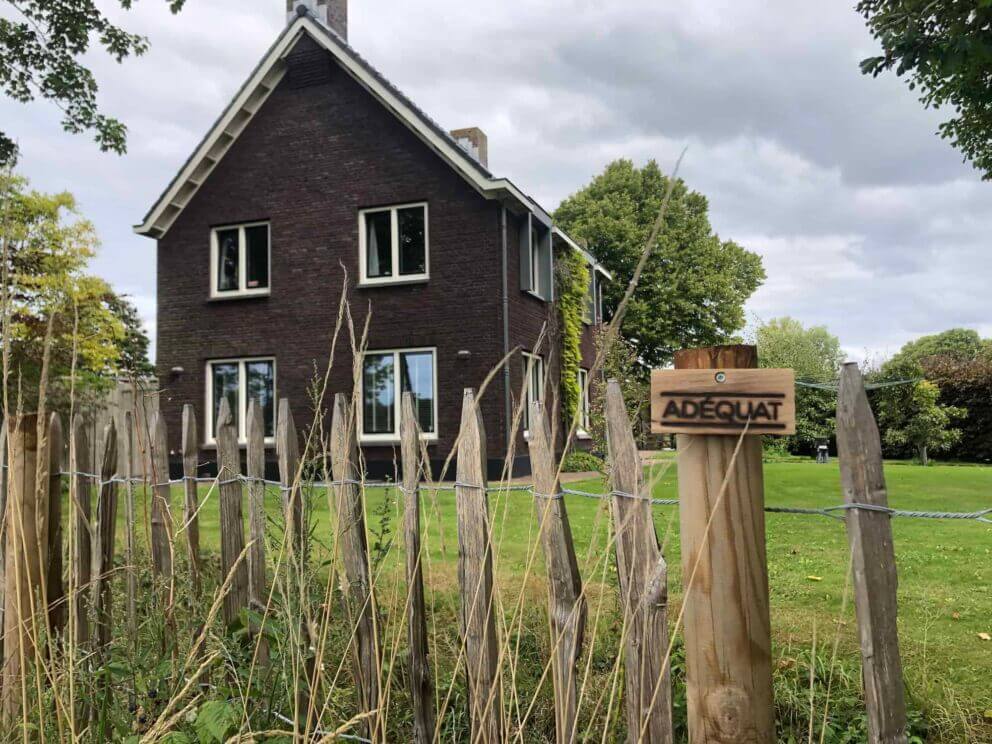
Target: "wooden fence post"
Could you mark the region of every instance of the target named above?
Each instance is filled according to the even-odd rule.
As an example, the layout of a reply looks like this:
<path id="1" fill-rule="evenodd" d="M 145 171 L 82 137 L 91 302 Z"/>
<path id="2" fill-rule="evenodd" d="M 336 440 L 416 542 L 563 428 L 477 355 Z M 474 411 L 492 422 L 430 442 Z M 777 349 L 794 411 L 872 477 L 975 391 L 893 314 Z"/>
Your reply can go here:
<path id="1" fill-rule="evenodd" d="M 684 624 L 689 732 L 693 741 L 773 741 L 775 736 L 772 684 L 768 580 L 767 576 L 761 436 L 677 435 L 682 561 L 685 598 Z M 677 352 L 674 360 L 676 369 L 725 369 L 757 367 L 757 354 L 754 346 L 725 346 Z"/>
<path id="2" fill-rule="evenodd" d="M 669 644 L 667 621 L 668 590 L 667 583 L 667 565 L 661 552 L 654 524 L 650 496 L 644 488 L 642 468 L 619 383 L 610 379 L 607 387 L 605 410 L 610 462 L 612 497 L 610 501 L 616 535 L 615 544 L 624 625 L 625 681 L 628 742 L 645 741 L 667 743 L 672 741 L 670 664 L 664 664 Z"/>
<path id="3" fill-rule="evenodd" d="M 154 574 L 170 585 L 173 577 L 173 524 L 171 514 L 171 492 L 166 424 L 161 412 L 156 411 L 152 420 L 150 440 L 152 484 L 151 527 L 151 544 Z"/>
<path id="4" fill-rule="evenodd" d="M 897 630 L 897 576 L 890 514 L 853 507 L 846 512 L 846 525 L 851 552 L 855 604 L 863 664 L 863 674 L 870 743 L 875 744 L 904 744 L 907 740 L 903 680 Z M 837 443 L 843 493 L 846 505 L 859 504 L 888 508 L 879 432 L 867 398 L 861 373 L 856 363 L 847 363 L 842 368 L 838 398 L 837 421 Z"/>
<path id="5" fill-rule="evenodd" d="M 112 629 L 112 600 L 111 581 L 115 548 L 117 512 L 117 484 L 113 482 L 118 462 L 116 429 L 112 417 L 104 430 L 104 450 L 101 469 L 97 513 L 97 526 L 94 544 L 94 575 L 91 598 L 95 611 L 96 624 L 93 647 L 100 655 L 110 642 Z"/>
<path id="6" fill-rule="evenodd" d="M 428 659 L 428 643 L 423 581 L 419 486 L 421 473 L 420 430 L 416 420 L 412 393 L 404 392 L 402 400 L 401 422 L 402 492 L 404 496 L 404 530 L 408 595 L 408 638 L 411 656 L 411 689 L 413 704 L 415 740 L 420 744 L 434 741 L 435 715 L 431 671 Z"/>
<path id="7" fill-rule="evenodd" d="M 36 488 L 38 456 L 38 415 L 28 414 L 8 419 L 8 433 L 10 450 L 7 510 L 6 518 L 7 526 L 4 629 L 5 643 L 3 669 L 2 705 L 3 718 L 8 724 L 21 714 L 24 661 L 33 658 L 39 638 L 39 626 L 47 609 L 40 605 L 43 594 L 43 569 L 42 547 L 47 538 L 47 484 L 40 490 Z"/>
<path id="8" fill-rule="evenodd" d="M 8 439 L 7 434 L 8 418 L 3 416 L 0 420 L 0 592 L 5 593 L 6 579 L 5 565 L 6 561 L 6 514 L 8 491 Z M 5 599 L 4 594 L 0 594 L 0 631 L 4 628 Z M 0 632 L 0 661 L 4 658 L 4 651 L 3 634 Z M 2 669 L 0 669 L 0 686 L 2 686 Z"/>
<path id="9" fill-rule="evenodd" d="M 52 413 L 50 417 L 47 448 L 49 456 L 48 521 L 48 564 L 46 570 L 46 597 L 48 604 L 48 622 L 53 638 L 61 635 L 65 627 L 67 614 L 63 579 L 62 498 L 62 473 L 64 442 L 61 420 L 57 413 Z"/>
<path id="10" fill-rule="evenodd" d="M 495 620 L 492 542 L 488 510 L 486 441 L 482 416 L 476 405 L 474 390 L 465 388 L 458 444 L 455 490 L 459 549 L 458 570 L 461 598 L 461 622 L 468 682 L 468 698 L 473 742 L 492 744 L 502 741 L 503 697 L 498 658 L 498 640 Z"/>
<path id="11" fill-rule="evenodd" d="M 125 492 L 125 551 L 126 573 L 126 601 L 127 627 L 132 650 L 137 646 L 137 616 L 136 605 L 137 585 L 136 550 L 135 535 L 136 517 L 134 491 L 134 465 L 134 428 L 132 414 L 129 410 L 123 413 L 122 461 Z"/>
<path id="12" fill-rule="evenodd" d="M 577 716 L 576 665 L 582 646 L 586 617 L 586 606 L 566 505 L 560 491 L 557 463 L 554 457 L 552 436 L 543 404 L 534 400 L 530 410 L 530 435 L 528 443 L 534 484 L 534 499 L 548 579 L 553 678 L 557 737 L 558 744 L 575 741 L 577 734 Z"/>
<path id="13" fill-rule="evenodd" d="M 249 575 L 249 606 L 255 612 L 264 613 L 267 605 L 265 553 L 265 457 L 263 413 L 257 401 L 251 400 L 246 423 L 247 431 L 246 473 L 248 477 L 249 525 L 249 536 L 250 544 L 247 558 Z M 262 636 L 258 641 L 258 660 L 262 665 L 269 663 L 268 642 Z"/>
<path id="14" fill-rule="evenodd" d="M 70 521 L 70 543 L 72 547 L 72 569 L 74 577 L 72 589 L 69 594 L 69 610 L 74 616 L 74 640 L 78 649 L 86 648 L 89 640 L 89 625 L 88 600 L 90 589 L 92 552 L 92 482 L 90 460 L 90 450 L 86 435 L 86 426 L 81 415 L 76 413 L 71 423 L 70 440 L 70 507 L 72 514 Z"/>
<path id="15" fill-rule="evenodd" d="M 371 584 L 363 495 L 359 478 L 355 420 L 351 407 L 343 393 L 335 394 L 331 431 L 331 453 L 337 516 L 337 549 L 341 555 L 346 585 L 343 591 L 350 629 L 354 629 L 351 651 L 356 686 L 359 692 L 361 712 L 377 711 L 380 703 L 379 674 L 381 667 L 381 655 L 378 636 L 377 607 Z M 378 741 L 384 737 L 381 727 L 381 712 L 377 712 L 365 723 L 369 738 Z"/>
<path id="16" fill-rule="evenodd" d="M 202 588 L 198 517 L 198 483 L 196 479 L 198 474 L 198 453 L 199 447 L 197 426 L 194 406 L 185 403 L 182 414 L 182 443 L 184 502 L 184 519 L 187 549 L 194 594 L 199 597 Z"/>
<path id="17" fill-rule="evenodd" d="M 306 527 L 303 523 L 302 489 L 297 477 L 299 466 L 299 444 L 295 425 L 288 398 L 282 398 L 279 403 L 277 426 L 277 455 L 279 463 L 280 475 L 284 490 L 281 495 L 284 514 L 285 528 L 290 537 L 289 547 L 301 565 L 305 558 L 306 545 L 304 539 Z"/>
<path id="18" fill-rule="evenodd" d="M 228 592 L 223 599 L 223 617 L 225 624 L 229 625 L 237 618 L 240 611 L 247 606 L 249 587 L 248 567 L 245 561 L 238 561 L 245 548 L 242 502 L 242 488 L 240 480 L 240 458 L 236 428 L 227 398 L 223 398 L 219 407 L 216 438 L 217 442 L 221 545 L 221 582 L 225 581 L 233 568 L 234 575 Z"/>

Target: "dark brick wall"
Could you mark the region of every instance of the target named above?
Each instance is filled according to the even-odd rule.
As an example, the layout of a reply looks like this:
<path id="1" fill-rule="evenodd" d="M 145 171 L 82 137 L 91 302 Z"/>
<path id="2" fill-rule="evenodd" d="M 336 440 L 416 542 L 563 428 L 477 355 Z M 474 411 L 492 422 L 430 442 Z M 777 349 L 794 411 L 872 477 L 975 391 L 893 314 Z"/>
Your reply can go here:
<path id="1" fill-rule="evenodd" d="M 170 447 L 179 448 L 181 404 L 194 402 L 202 431 L 205 364 L 211 359 L 235 356 L 275 355 L 278 396 L 290 398 L 299 428 L 313 418 L 306 388 L 315 371 L 325 372 L 346 269 L 352 311 L 359 334 L 371 302 L 368 348 L 437 346 L 440 441 L 430 447 L 432 457 L 444 459 L 457 436 L 463 387 L 477 387 L 502 354 L 500 206 L 482 197 L 323 53 L 315 54 L 313 42 L 306 39 L 296 48 L 297 69 L 288 74 L 158 245 L 158 371 L 163 388 L 162 407 L 169 429 Z M 364 289 L 354 287 L 358 273 L 358 209 L 421 200 L 429 202 L 430 280 L 424 284 Z M 271 221 L 271 294 L 265 298 L 209 301 L 209 243 L 211 226 L 253 220 Z M 502 446 L 503 385 L 492 384 L 483 401 L 489 452 L 499 458 Z M 330 373 L 329 392 L 352 391 L 352 364 L 349 338 L 340 336 Z M 367 447 L 367 459 L 392 462 L 393 447 Z M 186 370 L 174 378 L 169 371 L 176 366 Z M 459 349 L 471 352 L 469 359 L 458 358 Z"/>

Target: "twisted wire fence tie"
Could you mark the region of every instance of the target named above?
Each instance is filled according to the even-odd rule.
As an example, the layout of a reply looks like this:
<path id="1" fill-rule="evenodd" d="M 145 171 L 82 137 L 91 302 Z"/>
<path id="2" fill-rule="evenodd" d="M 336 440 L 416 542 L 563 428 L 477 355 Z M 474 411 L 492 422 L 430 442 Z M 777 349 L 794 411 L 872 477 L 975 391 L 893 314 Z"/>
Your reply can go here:
<path id="1" fill-rule="evenodd" d="M 560 491 L 554 494 L 545 494 L 534 490 L 533 493 L 534 497 L 549 501 L 560 500 L 564 498 L 565 494 L 564 492 Z"/>
<path id="2" fill-rule="evenodd" d="M 458 487 L 477 490 L 488 491 L 488 487 L 476 484 L 471 484 L 459 481 L 455 481 L 454 485 L 457 489 Z"/>
<path id="3" fill-rule="evenodd" d="M 360 486 L 362 485 L 362 481 L 350 478 L 334 479 L 326 483 L 326 487 L 339 487 L 347 485 Z"/>

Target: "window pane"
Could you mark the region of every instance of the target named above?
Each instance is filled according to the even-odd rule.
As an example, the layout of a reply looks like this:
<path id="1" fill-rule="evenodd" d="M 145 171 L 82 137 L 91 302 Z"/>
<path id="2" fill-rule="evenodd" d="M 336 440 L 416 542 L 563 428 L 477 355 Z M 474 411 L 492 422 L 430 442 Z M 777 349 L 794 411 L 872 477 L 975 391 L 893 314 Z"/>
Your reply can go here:
<path id="1" fill-rule="evenodd" d="M 217 231 L 217 241 L 218 247 L 217 266 L 218 270 L 217 285 L 218 291 L 230 291 L 239 289 L 238 259 L 239 245 L 239 229 L 233 229 Z"/>
<path id="2" fill-rule="evenodd" d="M 425 207 L 412 207 L 398 210 L 399 248 L 400 275 L 422 274 L 426 272 Z"/>
<path id="3" fill-rule="evenodd" d="M 246 363 L 247 389 L 247 400 L 249 404 L 253 400 L 258 401 L 263 414 L 263 429 L 265 437 L 273 437 L 275 430 L 274 366 L 271 361 L 252 361 Z"/>
<path id="4" fill-rule="evenodd" d="M 585 319 L 591 323 L 595 321 L 595 279 L 591 270 L 590 273 L 590 282 L 587 290 L 585 311 Z"/>
<path id="5" fill-rule="evenodd" d="M 362 385 L 363 397 L 363 430 L 365 434 L 390 434 L 394 432 L 395 390 L 393 354 L 368 354 L 364 356 Z"/>
<path id="6" fill-rule="evenodd" d="M 213 436 L 217 434 L 221 401 L 226 398 L 230 407 L 235 428 L 239 430 L 239 408 L 238 404 L 239 364 L 235 363 L 219 363 L 211 365 L 212 371 L 213 429 Z"/>
<path id="7" fill-rule="evenodd" d="M 366 239 L 366 275 L 370 278 L 393 276 L 391 244 L 392 239 L 391 228 L 391 211 L 365 213 Z"/>
<path id="8" fill-rule="evenodd" d="M 246 247 L 247 275 L 246 289 L 268 288 L 269 284 L 269 229 L 267 224 L 245 228 Z"/>
<path id="9" fill-rule="evenodd" d="M 401 386 L 402 392 L 412 392 L 414 397 L 414 406 L 418 423 L 424 433 L 434 433 L 434 405 L 433 352 L 411 352 L 400 354 L 401 372 Z"/>
<path id="10" fill-rule="evenodd" d="M 587 371 L 580 369 L 578 373 L 579 395 L 579 427 L 583 430 L 588 430 L 589 426 L 589 419 L 588 394 L 586 390 L 588 375 Z"/>
<path id="11" fill-rule="evenodd" d="M 532 228 L 531 233 L 531 265 L 532 289 L 540 295 L 542 285 L 542 266 L 540 258 L 541 251 L 540 246 L 540 238 L 536 228 Z"/>

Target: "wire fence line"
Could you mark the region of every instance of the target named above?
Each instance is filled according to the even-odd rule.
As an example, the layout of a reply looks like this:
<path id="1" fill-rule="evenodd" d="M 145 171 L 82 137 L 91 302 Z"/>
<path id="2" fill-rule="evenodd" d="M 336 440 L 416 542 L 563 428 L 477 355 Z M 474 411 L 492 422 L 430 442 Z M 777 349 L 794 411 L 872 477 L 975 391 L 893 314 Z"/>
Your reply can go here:
<path id="1" fill-rule="evenodd" d="M 192 482 L 221 486 L 236 483 L 246 485 L 258 484 L 284 492 L 301 488 L 332 488 L 348 485 L 365 488 L 391 489 L 407 491 L 402 485 L 393 481 L 364 481 L 353 479 L 326 481 L 305 481 L 289 486 L 279 481 L 242 475 L 222 479 L 218 476 L 184 476 L 153 484 L 143 477 L 128 478 L 116 476 L 105 480 L 98 474 L 83 472 L 59 471 L 60 476 L 92 479 L 99 487 L 112 484 L 129 485 L 171 486 Z M 885 513 L 892 517 L 921 519 L 971 521 L 992 525 L 992 508 L 968 512 L 907 510 L 862 503 L 851 503 L 825 507 L 764 506 L 764 511 L 770 513 L 822 516 L 845 522 L 844 513 L 851 510 L 861 510 Z M 484 487 L 480 485 L 457 482 L 451 483 L 422 482 L 417 490 L 429 492 L 452 492 L 459 488 L 484 490 L 488 493 L 530 492 L 535 497 L 550 500 L 573 496 L 597 500 L 616 497 L 647 501 L 654 506 L 679 506 L 679 499 L 662 499 L 615 490 L 604 492 L 593 492 L 563 487 L 557 494 L 536 493 L 532 484 L 504 484 Z"/>
<path id="2" fill-rule="evenodd" d="M 903 379 L 887 381 L 869 382 L 864 385 L 866 391 L 883 389 L 922 382 L 925 378 L 914 378 L 912 379 Z M 836 393 L 839 389 L 839 381 L 826 382 L 822 382 L 806 380 L 795 380 L 795 386 L 813 389 L 822 390 Z"/>

